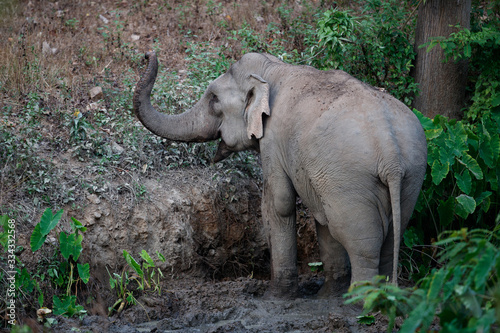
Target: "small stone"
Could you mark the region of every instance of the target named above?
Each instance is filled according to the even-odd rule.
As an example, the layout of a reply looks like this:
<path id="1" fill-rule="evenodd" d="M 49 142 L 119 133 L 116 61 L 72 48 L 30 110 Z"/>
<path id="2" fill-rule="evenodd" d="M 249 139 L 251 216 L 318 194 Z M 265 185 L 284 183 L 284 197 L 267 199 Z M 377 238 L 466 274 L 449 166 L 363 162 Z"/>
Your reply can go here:
<path id="1" fill-rule="evenodd" d="M 109 22 L 109 20 L 105 17 L 103 15 L 99 15 L 99 17 L 103 22 L 104 24 L 108 24 Z"/>
<path id="2" fill-rule="evenodd" d="M 135 34 L 132 34 L 131 37 L 131 39 L 133 42 L 139 40 L 140 38 L 140 36 Z"/>
<path id="3" fill-rule="evenodd" d="M 115 142 L 112 142 L 111 147 L 112 152 L 119 155 L 123 153 L 124 152 L 124 148 L 120 146 L 120 145 Z"/>
<path id="4" fill-rule="evenodd" d="M 96 219 L 100 219 L 102 215 L 100 211 L 96 211 L 95 213 L 94 211 L 94 216 Z"/>
<path id="5" fill-rule="evenodd" d="M 102 88 L 98 86 L 97 86 L 89 90 L 89 95 L 92 100 L 98 100 L 102 98 L 103 96 Z"/>

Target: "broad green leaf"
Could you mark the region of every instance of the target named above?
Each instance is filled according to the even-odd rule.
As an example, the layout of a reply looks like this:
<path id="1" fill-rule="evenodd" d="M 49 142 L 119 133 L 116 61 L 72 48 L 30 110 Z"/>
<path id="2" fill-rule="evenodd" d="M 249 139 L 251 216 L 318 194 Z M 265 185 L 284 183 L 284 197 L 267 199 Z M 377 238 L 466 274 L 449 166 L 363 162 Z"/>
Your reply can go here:
<path id="1" fill-rule="evenodd" d="M 476 179 L 480 180 L 483 179 L 483 173 L 480 166 L 479 165 L 476 160 L 469 155 L 469 154 L 465 153 L 458 161 L 462 164 L 474 175 Z"/>
<path id="2" fill-rule="evenodd" d="M 467 195 L 470 195 L 470 193 L 472 189 L 472 179 L 470 174 L 468 170 L 466 170 L 468 169 L 464 170 L 462 174 L 460 174 L 456 172 L 454 175 L 457 182 L 458 187 Z"/>
<path id="3" fill-rule="evenodd" d="M 406 247 L 411 248 L 409 249 L 413 248 L 413 246 L 422 244 L 419 239 L 414 227 L 408 227 L 404 233 L 403 237 L 403 241 Z"/>
<path id="4" fill-rule="evenodd" d="M 145 260 L 146 262 L 148 267 L 145 267 L 146 269 L 151 267 L 155 267 L 154 261 L 152 260 L 150 256 L 147 252 L 147 251 L 143 249 L 140 254 L 144 261 Z"/>
<path id="5" fill-rule="evenodd" d="M 47 235 L 43 235 L 41 232 L 41 227 L 39 222 L 35 227 L 32 233 L 30 240 L 30 244 L 32 252 L 34 252 L 38 250 L 42 246 L 46 239 Z"/>
<path id="6" fill-rule="evenodd" d="M 129 266 L 133 268 L 138 275 L 142 278 L 144 275 L 144 274 L 140 266 L 132 256 L 125 250 L 123 251 L 123 255 L 125 259 Z"/>
<path id="7" fill-rule="evenodd" d="M 436 129 L 430 129 L 425 131 L 425 135 L 427 140 L 429 141 L 434 139 L 436 138 L 443 133 L 443 130 L 440 128 Z"/>
<path id="8" fill-rule="evenodd" d="M 449 171 L 449 165 L 447 162 L 444 166 L 440 161 L 436 160 L 435 160 L 432 165 L 431 170 L 432 180 L 435 185 L 439 185 L 441 182 L 447 175 Z"/>
<path id="9" fill-rule="evenodd" d="M 473 213 L 476 207 L 476 203 L 474 199 L 474 198 L 471 197 L 464 194 L 457 196 L 456 200 L 458 204 L 457 208 L 457 212 L 461 217 L 466 218 L 468 215 Z"/>
<path id="10" fill-rule="evenodd" d="M 79 275 L 83 282 L 86 284 L 88 283 L 90 276 L 90 268 L 89 263 L 86 263 L 82 265 L 78 263 L 77 262 L 77 267 Z"/>
<path id="11" fill-rule="evenodd" d="M 455 160 L 456 155 L 457 156 L 461 156 L 461 154 L 458 150 L 450 148 L 446 146 L 442 147 L 440 147 L 439 152 L 439 161 L 444 165 L 453 165 Z M 445 140 L 446 141 L 449 139 Z"/>
<path id="12" fill-rule="evenodd" d="M 484 161 L 487 166 L 491 168 L 494 168 L 498 162 L 498 158 L 500 153 L 500 139 L 499 135 L 493 135 L 489 138 L 484 137 L 480 144 L 479 149 L 479 153 L 481 157 Z"/>
<path id="13" fill-rule="evenodd" d="M 44 212 L 41 219 L 40 224 L 40 231 L 42 235 L 48 235 L 50 232 L 57 224 L 61 218 L 63 213 L 62 209 L 58 211 L 55 215 L 53 215 L 51 209 L 47 208 Z"/>
<path id="14" fill-rule="evenodd" d="M 68 236 L 65 232 L 61 232 L 59 240 L 60 242 L 60 252 L 67 261 L 71 255 L 76 262 L 79 257 L 82 250 L 81 244 L 83 239 L 82 235 L 75 236 L 77 235 L 73 233 Z"/>
<path id="15" fill-rule="evenodd" d="M 114 289 L 116 285 L 117 281 L 117 280 L 111 277 L 109 278 L 109 282 L 111 289 Z"/>
<path id="16" fill-rule="evenodd" d="M 72 222 L 72 228 L 74 232 L 78 230 L 82 232 L 84 232 L 88 229 L 87 228 L 83 226 L 83 225 L 80 221 L 73 217 L 71 217 Z"/>
<path id="17" fill-rule="evenodd" d="M 424 130 L 436 129 L 440 129 L 439 128 L 436 124 L 433 123 L 432 119 L 429 118 L 424 116 L 422 113 L 415 109 L 412 110 L 417 117 L 421 123 Z"/>
<path id="18" fill-rule="evenodd" d="M 157 255 L 161 262 L 165 262 L 166 260 L 165 256 L 159 252 L 157 251 L 156 250 Z"/>
<path id="19" fill-rule="evenodd" d="M 475 198 L 476 204 L 477 206 L 481 205 L 481 208 L 484 212 L 488 212 L 491 202 L 490 197 L 492 194 L 492 192 L 488 191 L 484 191 L 486 192 L 482 192 L 479 196 Z"/>
<path id="20" fill-rule="evenodd" d="M 53 298 L 53 311 L 54 315 L 62 315 L 67 314 L 68 310 L 68 309 L 71 305 L 71 297 L 66 296 L 62 296 L 60 299 L 58 296 L 54 295 Z"/>
<path id="21" fill-rule="evenodd" d="M 467 140 L 468 136 L 462 122 L 457 122 L 454 126 L 446 125 L 447 131 L 447 135 L 445 138 L 445 143 L 447 150 L 451 151 L 452 154 L 456 156 L 461 156 L 468 151 Z"/>

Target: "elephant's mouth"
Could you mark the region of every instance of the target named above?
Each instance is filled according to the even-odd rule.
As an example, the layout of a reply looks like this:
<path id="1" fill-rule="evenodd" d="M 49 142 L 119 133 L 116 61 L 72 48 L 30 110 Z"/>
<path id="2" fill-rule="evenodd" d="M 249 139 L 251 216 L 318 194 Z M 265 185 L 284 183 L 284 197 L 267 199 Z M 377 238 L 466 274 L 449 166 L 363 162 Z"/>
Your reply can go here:
<path id="1" fill-rule="evenodd" d="M 214 163 L 221 161 L 229 156 L 233 152 L 230 148 L 225 142 L 221 137 L 221 139 L 219 143 L 218 148 L 214 157 L 213 160 Z"/>

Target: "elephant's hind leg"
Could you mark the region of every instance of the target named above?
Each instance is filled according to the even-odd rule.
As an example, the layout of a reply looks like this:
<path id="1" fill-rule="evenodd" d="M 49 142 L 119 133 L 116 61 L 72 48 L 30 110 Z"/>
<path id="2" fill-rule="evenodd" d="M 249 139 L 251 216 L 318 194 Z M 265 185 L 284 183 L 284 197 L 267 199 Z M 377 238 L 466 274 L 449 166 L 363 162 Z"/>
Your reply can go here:
<path id="1" fill-rule="evenodd" d="M 375 276 L 379 274 L 380 255 L 384 237 L 387 232 L 387 227 L 381 219 L 377 206 L 369 202 L 361 196 L 339 195 L 335 199 L 330 200 L 331 206 L 327 211 L 330 231 L 333 237 L 343 245 L 348 254 L 351 267 L 351 282 L 370 280 Z"/>
<path id="2" fill-rule="evenodd" d="M 325 281 L 318 293 L 318 297 L 323 298 L 327 298 L 331 296 L 339 296 L 346 292 L 350 283 L 350 265 L 347 252 L 341 244 L 332 237 L 327 225 L 322 225 L 316 221 L 316 227 L 319 246 L 320 257 L 323 264 L 323 268 L 325 272 Z"/>

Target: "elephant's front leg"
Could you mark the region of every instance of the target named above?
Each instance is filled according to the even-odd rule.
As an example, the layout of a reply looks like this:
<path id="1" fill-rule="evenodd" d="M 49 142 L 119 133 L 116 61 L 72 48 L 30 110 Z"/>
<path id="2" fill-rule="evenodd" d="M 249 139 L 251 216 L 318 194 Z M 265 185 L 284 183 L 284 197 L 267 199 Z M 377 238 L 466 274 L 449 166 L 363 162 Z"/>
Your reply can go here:
<path id="1" fill-rule="evenodd" d="M 296 198 L 295 190 L 287 176 L 281 176 L 273 175 L 264 180 L 264 188 L 262 202 L 262 215 L 267 234 L 271 255 L 271 287 L 266 296 L 289 297 L 293 297 L 297 296 L 298 290 L 297 251 L 296 230 L 296 212 L 295 208 Z"/>

